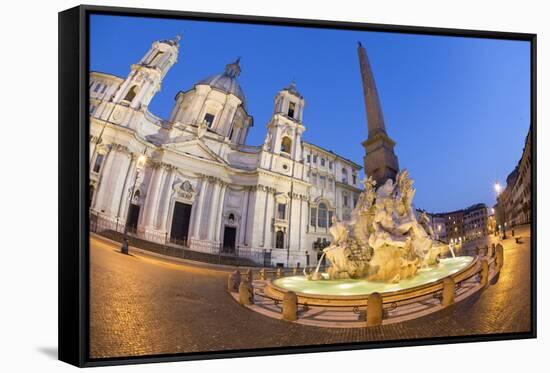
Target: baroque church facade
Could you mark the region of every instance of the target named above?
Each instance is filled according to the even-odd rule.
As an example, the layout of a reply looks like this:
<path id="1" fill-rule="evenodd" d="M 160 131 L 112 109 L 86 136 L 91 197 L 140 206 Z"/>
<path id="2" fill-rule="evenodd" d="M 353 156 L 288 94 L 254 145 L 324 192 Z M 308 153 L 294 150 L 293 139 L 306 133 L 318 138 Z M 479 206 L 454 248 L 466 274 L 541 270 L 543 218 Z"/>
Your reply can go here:
<path id="1" fill-rule="evenodd" d="M 333 216 L 348 220 L 361 191 L 358 173 L 362 166 L 302 139 L 306 128 L 303 121 L 305 101 L 294 83 L 276 93 L 273 114 L 268 123 L 264 143 L 259 146 L 246 145 L 247 136 L 254 122 L 248 111 L 245 95 L 238 81 L 241 70 L 239 60 L 228 64 L 223 72 L 201 80 L 188 90 L 177 93 L 171 115 L 166 121 L 149 112 L 148 105 L 159 90 L 163 80 L 178 58 L 180 39 L 156 41 L 138 63 L 131 65 L 131 70 L 126 78 L 99 72 L 90 72 L 90 221 L 94 231 L 111 230 L 123 232 L 125 224 L 132 233 L 145 240 L 207 253 L 237 255 L 250 258 L 263 265 L 306 266 L 315 265 L 322 247 L 330 242 L 329 226 Z"/>

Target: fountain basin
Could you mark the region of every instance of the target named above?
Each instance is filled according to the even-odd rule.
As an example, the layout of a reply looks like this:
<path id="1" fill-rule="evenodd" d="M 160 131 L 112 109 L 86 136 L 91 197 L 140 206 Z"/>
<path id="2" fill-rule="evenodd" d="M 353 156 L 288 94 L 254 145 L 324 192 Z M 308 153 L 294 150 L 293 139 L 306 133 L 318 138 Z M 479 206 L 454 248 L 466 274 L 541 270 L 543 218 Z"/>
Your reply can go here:
<path id="1" fill-rule="evenodd" d="M 442 287 L 442 280 L 448 277 L 453 278 L 457 283 L 467 278 L 473 273 L 478 265 L 477 258 L 469 256 L 442 259 L 437 266 L 419 270 L 413 278 L 403 280 L 396 284 L 370 281 L 363 279 L 356 279 L 320 280 L 314 281 L 308 280 L 303 276 L 295 276 L 280 278 L 272 281 L 267 287 L 266 291 L 268 295 L 276 299 L 281 299 L 287 291 L 292 291 L 297 294 L 299 302 L 311 305 L 338 306 L 355 306 L 366 305 L 368 295 L 374 292 L 380 293 L 383 297 L 385 303 L 399 301 L 418 297 L 439 291 Z"/>

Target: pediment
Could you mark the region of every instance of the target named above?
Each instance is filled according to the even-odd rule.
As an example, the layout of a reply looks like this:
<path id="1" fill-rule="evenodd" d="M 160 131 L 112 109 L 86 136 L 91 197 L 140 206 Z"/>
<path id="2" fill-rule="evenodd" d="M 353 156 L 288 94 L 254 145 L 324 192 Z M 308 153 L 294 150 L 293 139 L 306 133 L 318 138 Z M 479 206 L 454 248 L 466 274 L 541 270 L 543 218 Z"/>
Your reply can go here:
<path id="1" fill-rule="evenodd" d="M 200 139 L 178 143 L 165 144 L 164 147 L 189 156 L 201 159 L 227 164 L 227 162 L 220 157 L 215 153 Z"/>

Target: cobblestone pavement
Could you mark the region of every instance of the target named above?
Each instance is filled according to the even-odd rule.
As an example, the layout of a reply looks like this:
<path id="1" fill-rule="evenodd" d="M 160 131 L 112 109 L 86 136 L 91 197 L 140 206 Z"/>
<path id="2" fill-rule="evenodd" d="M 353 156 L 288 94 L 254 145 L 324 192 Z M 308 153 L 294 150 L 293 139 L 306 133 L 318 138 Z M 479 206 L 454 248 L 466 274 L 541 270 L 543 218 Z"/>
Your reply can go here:
<path id="1" fill-rule="evenodd" d="M 511 239 L 505 240 L 505 263 L 498 282 L 482 292 L 444 310 L 412 321 L 372 328 L 358 329 L 334 329 L 305 326 L 268 318 L 238 305 L 226 292 L 227 272 L 194 265 L 164 260 L 141 254 L 126 256 L 118 253 L 118 246 L 97 238 L 91 238 L 90 354 L 92 358 L 240 349 L 402 339 L 530 331 L 530 250 L 528 230 L 515 233 L 526 238 L 520 245 Z"/>

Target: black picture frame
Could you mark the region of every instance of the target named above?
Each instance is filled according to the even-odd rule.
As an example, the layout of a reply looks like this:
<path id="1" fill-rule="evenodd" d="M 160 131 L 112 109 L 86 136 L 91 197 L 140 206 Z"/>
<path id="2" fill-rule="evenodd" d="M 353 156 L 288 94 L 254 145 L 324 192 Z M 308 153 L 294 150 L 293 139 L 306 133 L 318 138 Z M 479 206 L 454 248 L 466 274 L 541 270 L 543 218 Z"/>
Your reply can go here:
<path id="1" fill-rule="evenodd" d="M 265 17 L 146 9 L 124 8 L 82 5 L 59 13 L 59 218 L 59 251 L 59 360 L 81 367 L 241 357 L 380 348 L 535 338 L 537 329 L 536 314 L 537 301 L 536 292 L 536 251 L 536 226 L 537 176 L 536 165 L 537 113 L 536 34 L 376 24 L 335 21 Z M 89 242 L 88 193 L 89 167 L 88 160 L 89 140 L 88 90 L 89 70 L 88 54 L 89 40 L 89 16 L 97 14 L 230 22 L 371 31 L 500 39 L 529 41 L 531 46 L 531 128 L 532 136 L 531 157 L 532 161 L 531 272 L 531 332 L 405 340 L 259 349 L 98 359 L 90 359 L 89 354 L 89 315 Z"/>

